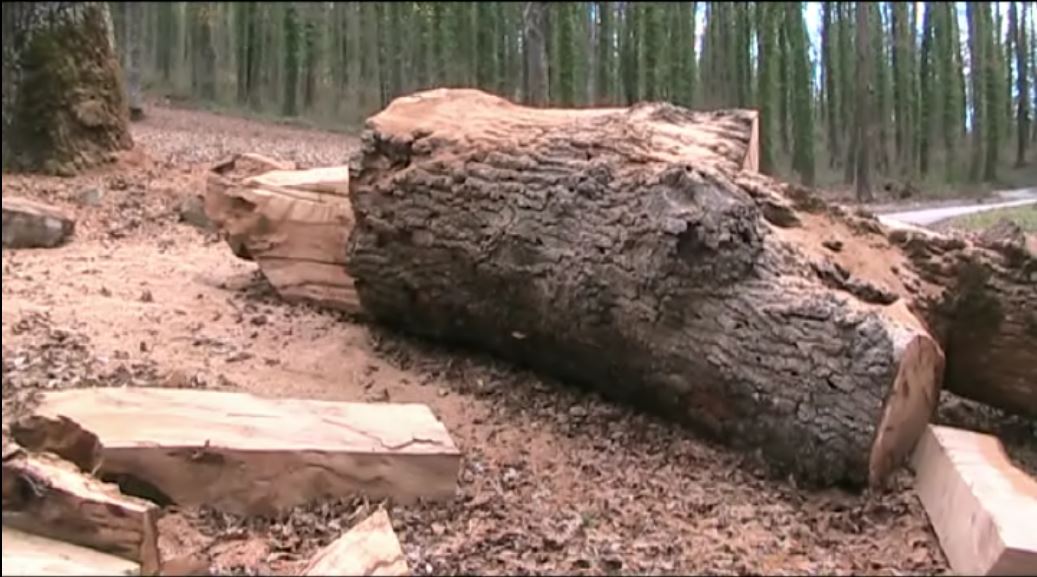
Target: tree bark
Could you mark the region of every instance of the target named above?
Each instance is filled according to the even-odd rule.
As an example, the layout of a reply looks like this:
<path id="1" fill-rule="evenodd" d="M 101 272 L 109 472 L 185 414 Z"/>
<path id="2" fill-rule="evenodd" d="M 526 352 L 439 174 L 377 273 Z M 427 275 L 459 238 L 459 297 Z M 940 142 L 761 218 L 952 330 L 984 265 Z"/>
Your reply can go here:
<path id="1" fill-rule="evenodd" d="M 441 90 L 399 99 L 369 121 L 365 144 L 352 167 L 350 195 L 356 219 L 346 262 L 365 310 L 380 321 L 429 338 L 475 346 L 572 382 L 600 388 L 607 396 L 654 408 L 735 447 L 760 450 L 776 472 L 790 472 L 814 484 L 881 482 L 912 448 L 935 405 L 943 364 L 942 350 L 897 295 L 906 288 L 887 268 L 892 250 L 878 231 L 865 243 L 845 222 L 821 214 L 798 213 L 783 194 L 800 192 L 750 172 L 714 149 L 721 140 L 703 127 L 717 127 L 715 115 L 691 112 L 665 104 L 646 104 L 627 109 L 539 110 L 520 107 L 479 92 Z M 819 246 L 834 235 L 853 249 L 837 253 Z M 858 262 L 880 262 L 880 274 L 868 275 Z"/>
<path id="2" fill-rule="evenodd" d="M 113 47 L 111 21 L 106 2 L 9 2 L 3 4 L 2 155 L 4 169 L 67 175 L 107 161 L 113 152 L 131 148 L 133 143 L 128 129 L 128 111 L 118 60 Z"/>
<path id="3" fill-rule="evenodd" d="M 134 121 L 142 120 L 144 116 L 141 81 L 141 74 L 144 26 L 145 22 L 143 15 L 144 6 L 137 2 L 129 2 L 125 4 L 126 32 L 125 64 L 126 82 L 130 119 Z"/>

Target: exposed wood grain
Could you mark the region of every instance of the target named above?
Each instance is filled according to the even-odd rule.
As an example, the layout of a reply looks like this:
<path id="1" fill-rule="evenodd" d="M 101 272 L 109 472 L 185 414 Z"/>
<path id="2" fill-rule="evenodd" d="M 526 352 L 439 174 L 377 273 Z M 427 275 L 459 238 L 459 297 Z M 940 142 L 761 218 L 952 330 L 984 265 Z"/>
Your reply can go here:
<path id="1" fill-rule="evenodd" d="M 104 483 L 82 472 L 74 465 L 51 454 L 19 452 L 3 461 L 5 525 L 36 534 L 88 547 L 139 563 L 144 574 L 153 574 L 158 571 L 159 559 L 156 524 L 161 510 L 152 502 L 121 494 L 115 485 Z"/>
<path id="2" fill-rule="evenodd" d="M 1037 482 L 1012 464 L 999 440 L 992 436 L 954 428 L 930 425 L 919 443 L 913 459 L 913 465 L 916 471 L 916 489 L 953 571 L 965 575 L 1037 575 Z"/>
<path id="3" fill-rule="evenodd" d="M 349 172 L 346 166 L 320 168 L 300 171 L 278 170 L 256 174 L 248 170 L 237 170 L 232 160 L 216 167 L 208 176 L 205 201 L 206 213 L 224 236 L 237 256 L 256 261 L 265 277 L 283 298 L 290 301 L 303 301 L 356 314 L 361 313 L 352 278 L 347 274 L 344 261 L 346 243 L 354 222 L 348 198 Z"/>
<path id="4" fill-rule="evenodd" d="M 49 392 L 43 396 L 36 414 L 69 417 L 97 435 L 104 447 L 102 475 L 144 481 L 173 502 L 183 505 L 207 505 L 239 514 L 271 514 L 321 498 L 333 498 L 359 493 L 409 502 L 418 498 L 447 499 L 454 495 L 461 456 L 444 426 L 424 404 L 372 404 L 261 398 L 242 393 L 151 388 L 103 388 Z"/>
<path id="5" fill-rule="evenodd" d="M 362 576 L 401 576 L 410 575 L 404 555 L 385 509 L 380 509 L 316 554 L 300 574 L 306 576 L 349 575 Z"/>
<path id="6" fill-rule="evenodd" d="M 4 577 L 13 576 L 104 576 L 141 575 L 140 566 L 134 562 L 88 548 L 23 532 L 5 525 L 2 529 L 2 573 Z"/>

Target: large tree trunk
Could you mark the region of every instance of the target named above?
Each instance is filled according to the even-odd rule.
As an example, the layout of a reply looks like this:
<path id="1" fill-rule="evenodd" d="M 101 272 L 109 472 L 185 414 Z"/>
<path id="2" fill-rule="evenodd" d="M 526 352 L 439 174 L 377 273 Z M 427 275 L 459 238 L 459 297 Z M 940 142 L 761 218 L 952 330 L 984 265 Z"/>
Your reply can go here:
<path id="1" fill-rule="evenodd" d="M 369 121 L 365 144 L 352 169 L 350 195 L 356 219 L 346 260 L 362 305 L 377 319 L 423 336 L 476 346 L 577 383 L 594 386 L 613 397 L 655 407 L 731 445 L 760 450 L 775 469 L 819 484 L 881 482 L 912 448 L 934 408 L 944 363 L 941 349 L 907 307 L 905 282 L 887 267 L 899 263 L 906 277 L 907 261 L 878 233 L 858 233 L 846 219 L 797 211 L 781 193 L 787 187 L 742 168 L 742 158 L 723 153 L 722 140 L 706 130 L 717 117 L 662 104 L 640 105 L 630 109 L 534 110 L 472 90 L 440 90 L 399 99 Z"/>
<path id="2" fill-rule="evenodd" d="M 102 2 L 9 2 L 3 4 L 3 162 L 5 169 L 67 174 L 107 161 L 112 152 L 131 148 L 132 142 L 128 127 L 128 112 L 118 61 L 113 48 L 111 23 L 107 4 Z"/>

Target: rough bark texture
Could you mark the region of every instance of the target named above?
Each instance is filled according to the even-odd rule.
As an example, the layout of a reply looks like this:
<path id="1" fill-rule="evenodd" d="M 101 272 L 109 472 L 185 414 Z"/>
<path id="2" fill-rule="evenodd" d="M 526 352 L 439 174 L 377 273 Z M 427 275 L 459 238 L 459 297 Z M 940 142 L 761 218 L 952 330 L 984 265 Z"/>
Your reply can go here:
<path id="1" fill-rule="evenodd" d="M 944 346 L 947 357 L 945 388 L 959 395 L 1026 416 L 1037 418 L 1037 271 L 1037 257 L 1030 243 L 1020 230 L 1004 230 L 1003 224 L 974 240 L 945 236 L 922 230 L 903 229 L 891 232 L 891 238 L 911 260 L 911 266 L 923 280 L 942 289 L 917 294 L 912 301 L 913 309 L 927 321 L 934 334 Z"/>
<path id="2" fill-rule="evenodd" d="M 820 484 L 879 482 L 905 458 L 922 431 L 934 405 L 943 363 L 942 352 L 896 294 L 900 284 L 885 289 L 847 263 L 861 254 L 831 254 L 816 234 L 852 234 L 850 229 L 795 210 L 778 183 L 742 169 L 746 150 L 734 155 L 712 131 L 721 130 L 723 113 L 694 113 L 665 104 L 638 105 L 630 109 L 533 110 L 473 90 L 438 90 L 399 99 L 369 121 L 363 147 L 352 168 L 350 195 L 356 220 L 346 260 L 364 308 L 380 321 L 429 337 L 479 347 L 574 382 L 595 386 L 612 397 L 654 407 L 731 445 L 760 450 L 774 468 Z"/>
<path id="3" fill-rule="evenodd" d="M 132 142 L 128 127 L 128 112 L 118 61 L 111 42 L 111 25 L 107 4 L 100 2 L 11 2 L 3 4 L 3 164 L 6 169 L 67 175 L 108 160 L 112 152 L 131 148 Z"/>

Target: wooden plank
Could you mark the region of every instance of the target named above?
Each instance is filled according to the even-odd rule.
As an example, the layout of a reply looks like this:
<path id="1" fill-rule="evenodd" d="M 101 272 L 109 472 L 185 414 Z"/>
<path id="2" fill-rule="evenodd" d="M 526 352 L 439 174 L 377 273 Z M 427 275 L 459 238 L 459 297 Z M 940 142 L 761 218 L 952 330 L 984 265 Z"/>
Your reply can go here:
<path id="1" fill-rule="evenodd" d="M 80 471 L 78 467 L 49 453 L 36 454 L 21 451 L 6 458 L 2 464 L 4 524 L 13 528 L 91 548 L 139 563 L 144 574 L 153 574 L 158 571 L 157 520 L 161 512 L 155 503 L 121 494 L 115 485 L 105 483 Z"/>
<path id="2" fill-rule="evenodd" d="M 955 573 L 966 575 L 1037 575 L 1037 481 L 1013 465 L 999 440 L 992 436 L 954 428 L 930 425 L 917 446 L 912 463 L 916 471 L 916 489 L 951 567 Z"/>
<path id="3" fill-rule="evenodd" d="M 244 184 L 263 187 L 284 188 L 321 192 L 343 197 L 348 197 L 349 179 L 348 166 L 333 166 L 302 170 L 277 170 L 258 175 L 245 180 Z"/>
<path id="4" fill-rule="evenodd" d="M 4 525 L 2 529 L 2 573 L 3 577 L 14 576 L 95 576 L 140 575 L 140 566 L 134 562 L 88 548 L 27 533 Z"/>
<path id="5" fill-rule="evenodd" d="M 362 575 L 367 576 L 409 576 L 409 570 L 399 542 L 392 528 L 390 520 L 384 509 L 380 509 L 316 554 L 300 574 L 304 576 Z"/>
<path id="6" fill-rule="evenodd" d="M 443 424 L 422 404 L 373 404 L 265 398 L 234 392 L 147 388 L 97 388 L 44 393 L 36 413 L 47 417 L 66 416 L 98 435 L 103 447 L 102 475 L 127 476 L 144 481 L 174 502 L 185 506 L 205 504 L 237 514 L 271 514 L 321 498 L 335 498 L 360 493 L 376 498 L 391 497 L 400 502 L 449 499 L 454 496 L 461 455 Z"/>

